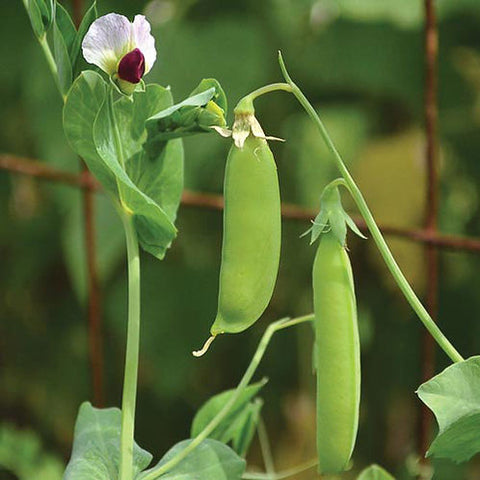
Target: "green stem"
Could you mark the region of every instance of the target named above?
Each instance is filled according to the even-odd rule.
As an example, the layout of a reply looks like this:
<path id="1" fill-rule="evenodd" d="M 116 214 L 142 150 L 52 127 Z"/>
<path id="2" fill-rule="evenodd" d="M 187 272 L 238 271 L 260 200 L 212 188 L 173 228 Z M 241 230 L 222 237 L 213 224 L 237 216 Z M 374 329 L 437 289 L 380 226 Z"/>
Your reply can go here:
<path id="1" fill-rule="evenodd" d="M 242 479 L 247 480 L 282 480 L 289 477 L 297 475 L 316 466 L 318 463 L 318 459 L 316 458 L 297 466 L 290 469 L 279 472 L 274 474 L 262 473 L 246 472 L 242 477 Z"/>
<path id="2" fill-rule="evenodd" d="M 291 92 L 292 90 L 290 84 L 286 83 L 273 83 L 259 88 L 247 95 L 252 101 L 262 95 L 276 91 L 282 91 Z"/>
<path id="3" fill-rule="evenodd" d="M 270 324 L 265 331 L 254 355 L 249 365 L 230 400 L 224 406 L 220 411 L 209 423 L 190 443 L 187 447 L 167 462 L 160 466 L 157 466 L 145 471 L 139 476 L 138 480 L 154 480 L 172 469 L 188 455 L 199 446 L 220 423 L 229 412 L 244 390 L 250 382 L 259 364 L 274 333 L 278 331 L 305 322 L 314 320 L 314 314 L 304 316 L 292 319 L 282 319 Z"/>
<path id="4" fill-rule="evenodd" d="M 50 70 L 56 82 L 58 88 L 59 88 L 58 77 L 58 71 L 56 63 L 53 55 L 47 40 L 46 34 L 44 36 L 38 39 L 38 40 L 43 51 Z M 62 95 L 63 101 L 66 98 Z"/>
<path id="5" fill-rule="evenodd" d="M 371 234 L 390 272 L 409 303 L 419 318 L 438 344 L 450 358 L 454 362 L 461 362 L 463 358 L 438 327 L 418 298 L 396 262 L 377 225 L 360 190 L 353 179 L 331 139 L 326 129 L 314 108 L 297 85 L 293 82 L 286 69 L 281 53 L 279 53 L 279 61 L 282 72 L 286 80 L 291 87 L 293 94 L 318 128 L 321 135 L 327 147 L 332 154 L 337 167 L 344 179 L 349 191 L 366 223 Z"/>
<path id="6" fill-rule="evenodd" d="M 275 475 L 275 470 L 272 452 L 267 430 L 264 422 L 262 417 L 260 417 L 257 429 L 260 446 L 261 451 L 264 462 L 266 473 L 271 476 Z"/>
<path id="7" fill-rule="evenodd" d="M 138 243 L 136 231 L 131 216 L 123 211 L 122 215 L 127 245 L 128 267 L 128 312 L 127 341 L 121 416 L 120 466 L 119 473 L 119 480 L 133 480 L 133 456 L 135 412 L 139 354 L 140 328 L 140 264 Z"/>
<path id="8" fill-rule="evenodd" d="M 112 126 L 114 147 L 118 161 L 124 171 L 125 169 L 125 157 L 122 140 L 116 117 L 114 105 L 114 88 L 111 87 L 106 99 L 109 118 Z M 125 212 L 132 213 L 129 207 L 125 204 L 123 194 L 123 184 L 116 177 L 116 183 L 121 207 L 120 211 Z"/>
<path id="9" fill-rule="evenodd" d="M 46 34 L 41 37 L 36 37 L 42 49 L 49 68 L 54 78 L 55 82 L 63 101 L 65 102 L 66 98 L 62 93 L 59 81 L 58 74 L 58 69 L 53 55 L 48 42 Z M 22 0 L 22 4 L 23 3 L 28 15 L 29 15 L 29 8 L 27 0 Z"/>
<path id="10" fill-rule="evenodd" d="M 125 158 L 123 150 L 123 146 L 120 131 L 118 125 L 114 108 L 114 89 L 112 86 L 108 95 L 107 96 L 108 110 L 113 129 L 113 136 L 115 148 L 118 160 L 123 169 L 125 169 Z"/>
<path id="11" fill-rule="evenodd" d="M 291 86 L 287 83 L 274 83 L 259 88 L 250 93 L 241 99 L 237 104 L 234 110 L 234 114 L 245 113 L 254 113 L 253 102 L 255 99 L 262 95 L 276 91 L 282 91 L 291 92 L 292 90 Z"/>

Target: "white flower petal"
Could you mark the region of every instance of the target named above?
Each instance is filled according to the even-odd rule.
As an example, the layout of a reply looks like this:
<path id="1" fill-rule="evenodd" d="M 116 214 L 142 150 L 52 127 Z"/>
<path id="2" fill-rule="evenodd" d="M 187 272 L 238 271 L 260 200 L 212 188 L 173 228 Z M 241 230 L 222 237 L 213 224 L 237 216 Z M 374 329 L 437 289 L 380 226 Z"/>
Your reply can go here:
<path id="1" fill-rule="evenodd" d="M 132 24 L 125 16 L 114 13 L 110 13 L 97 19 L 93 22 L 83 40 L 82 45 L 83 54 L 87 62 L 96 65 L 110 75 L 116 72 L 118 61 L 127 53 L 133 49 L 132 44 Z M 143 50 L 142 53 L 146 56 Z"/>
<path id="2" fill-rule="evenodd" d="M 145 58 L 145 74 L 149 72 L 156 60 L 157 53 L 155 46 L 155 40 L 151 33 L 151 27 L 149 23 L 143 15 L 136 15 L 132 25 L 132 33 L 134 48 L 137 48 L 141 51 Z"/>

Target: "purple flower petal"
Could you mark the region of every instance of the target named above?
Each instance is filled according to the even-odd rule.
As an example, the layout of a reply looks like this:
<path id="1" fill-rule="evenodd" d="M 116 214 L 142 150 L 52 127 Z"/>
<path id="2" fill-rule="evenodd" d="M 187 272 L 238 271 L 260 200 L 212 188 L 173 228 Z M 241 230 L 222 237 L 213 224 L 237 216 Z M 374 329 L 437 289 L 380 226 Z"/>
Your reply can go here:
<path id="1" fill-rule="evenodd" d="M 125 55 L 121 60 L 118 67 L 118 75 L 120 79 L 127 81 L 134 84 L 139 83 L 143 76 L 145 72 L 145 58 L 142 52 L 137 48 L 136 48 Z"/>

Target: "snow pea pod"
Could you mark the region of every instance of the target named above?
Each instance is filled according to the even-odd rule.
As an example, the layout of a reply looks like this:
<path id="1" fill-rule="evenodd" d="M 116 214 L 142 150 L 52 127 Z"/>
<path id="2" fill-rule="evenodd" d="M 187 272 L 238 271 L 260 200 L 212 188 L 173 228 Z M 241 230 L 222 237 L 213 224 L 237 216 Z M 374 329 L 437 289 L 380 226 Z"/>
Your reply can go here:
<path id="1" fill-rule="evenodd" d="M 211 335 L 241 332 L 253 324 L 265 310 L 272 296 L 279 266 L 281 235 L 281 219 L 279 186 L 276 165 L 266 139 L 249 134 L 241 148 L 233 144 L 228 154 L 224 184 L 224 227 L 217 316 L 211 328 Z"/>
<path id="2" fill-rule="evenodd" d="M 315 335 L 314 358 L 317 377 L 317 447 L 319 462 L 319 472 L 323 474 L 339 473 L 346 469 L 352 454 L 357 434 L 360 396 L 360 352 L 356 305 L 352 270 L 346 250 L 332 230 L 320 235 L 320 240 L 313 267 L 313 283 L 315 319 L 314 323 Z"/>

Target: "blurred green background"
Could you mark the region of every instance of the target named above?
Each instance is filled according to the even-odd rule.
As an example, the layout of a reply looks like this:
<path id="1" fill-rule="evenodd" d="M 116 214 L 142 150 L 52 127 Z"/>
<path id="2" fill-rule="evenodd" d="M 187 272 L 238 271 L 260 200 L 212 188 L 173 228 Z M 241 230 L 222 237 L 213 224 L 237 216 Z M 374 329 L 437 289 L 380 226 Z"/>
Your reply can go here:
<path id="1" fill-rule="evenodd" d="M 220 80 L 233 107 L 242 96 L 261 85 L 281 80 L 275 54 L 281 49 L 292 74 L 319 111 L 380 223 L 408 227 L 422 226 L 425 194 L 423 115 L 423 3 L 419 0 L 237 0 L 98 0 L 99 14 L 115 11 L 130 16 L 143 11 L 151 21 L 157 41 L 158 61 L 146 80 L 170 86 L 177 101 L 189 93 L 204 76 Z M 0 199 L 4 209 L 0 219 L 0 416 L 0 462 L 6 468 L 1 479 L 14 479 L 15 462 L 24 462 L 21 478 L 56 480 L 70 453 L 74 421 L 81 401 L 92 399 L 86 328 L 86 290 L 81 195 L 75 189 L 4 172 L 0 173 Z M 205 357 L 196 360 L 189 353 L 203 343 L 215 313 L 220 256 L 222 219 L 220 212 L 182 206 L 178 218 L 179 237 L 163 262 L 142 254 L 142 339 L 136 440 L 158 458 L 174 443 L 187 437 L 194 412 L 211 394 L 236 386 L 268 322 L 283 316 L 310 313 L 312 306 L 310 279 L 314 250 L 300 234 L 308 228 L 308 222 L 284 221 L 281 269 L 273 300 L 263 319 L 245 333 L 218 339 Z M 393 283 L 372 243 L 351 237 L 349 243 L 359 306 L 363 365 L 361 418 L 353 472 L 342 477 L 348 479 L 370 462 L 380 463 L 401 479 L 414 478 L 419 404 L 414 392 L 420 382 L 420 348 L 422 328 Z M 437 0 L 440 40 L 439 97 L 441 148 L 441 231 L 480 237 L 479 206 L 480 159 L 480 5 L 478 0 Z M 21 1 L 2 2 L 0 93 L 0 152 L 34 158 L 76 173 L 79 162 L 66 143 L 61 127 L 61 103 Z M 312 331 L 308 325 L 275 336 L 258 373 L 271 379 L 263 391 L 265 420 L 272 439 L 275 460 L 279 469 L 297 464 L 314 456 L 314 378 L 311 372 Z M 286 144 L 271 144 L 278 162 L 283 200 L 316 209 L 322 187 L 337 174 L 314 128 L 292 98 L 278 92 L 257 102 L 257 113 L 266 133 L 286 138 Z M 99 195 L 96 202 L 105 354 L 106 406 L 120 405 L 126 315 L 126 273 L 124 241 L 120 224 L 107 199 Z M 465 357 L 478 353 L 480 335 L 479 254 L 441 251 L 440 325 Z M 229 142 L 213 134 L 186 139 L 186 187 L 195 191 L 220 193 Z M 420 296 L 425 292 L 425 266 L 422 246 L 389 237 L 393 251 Z M 436 480 L 480 479 L 480 461 L 458 466 L 446 461 L 434 461 Z M 252 465 L 262 466 L 256 442 L 249 456 Z M 449 363 L 442 352 L 438 352 L 437 372 Z M 313 471 L 296 478 L 316 478 Z"/>

